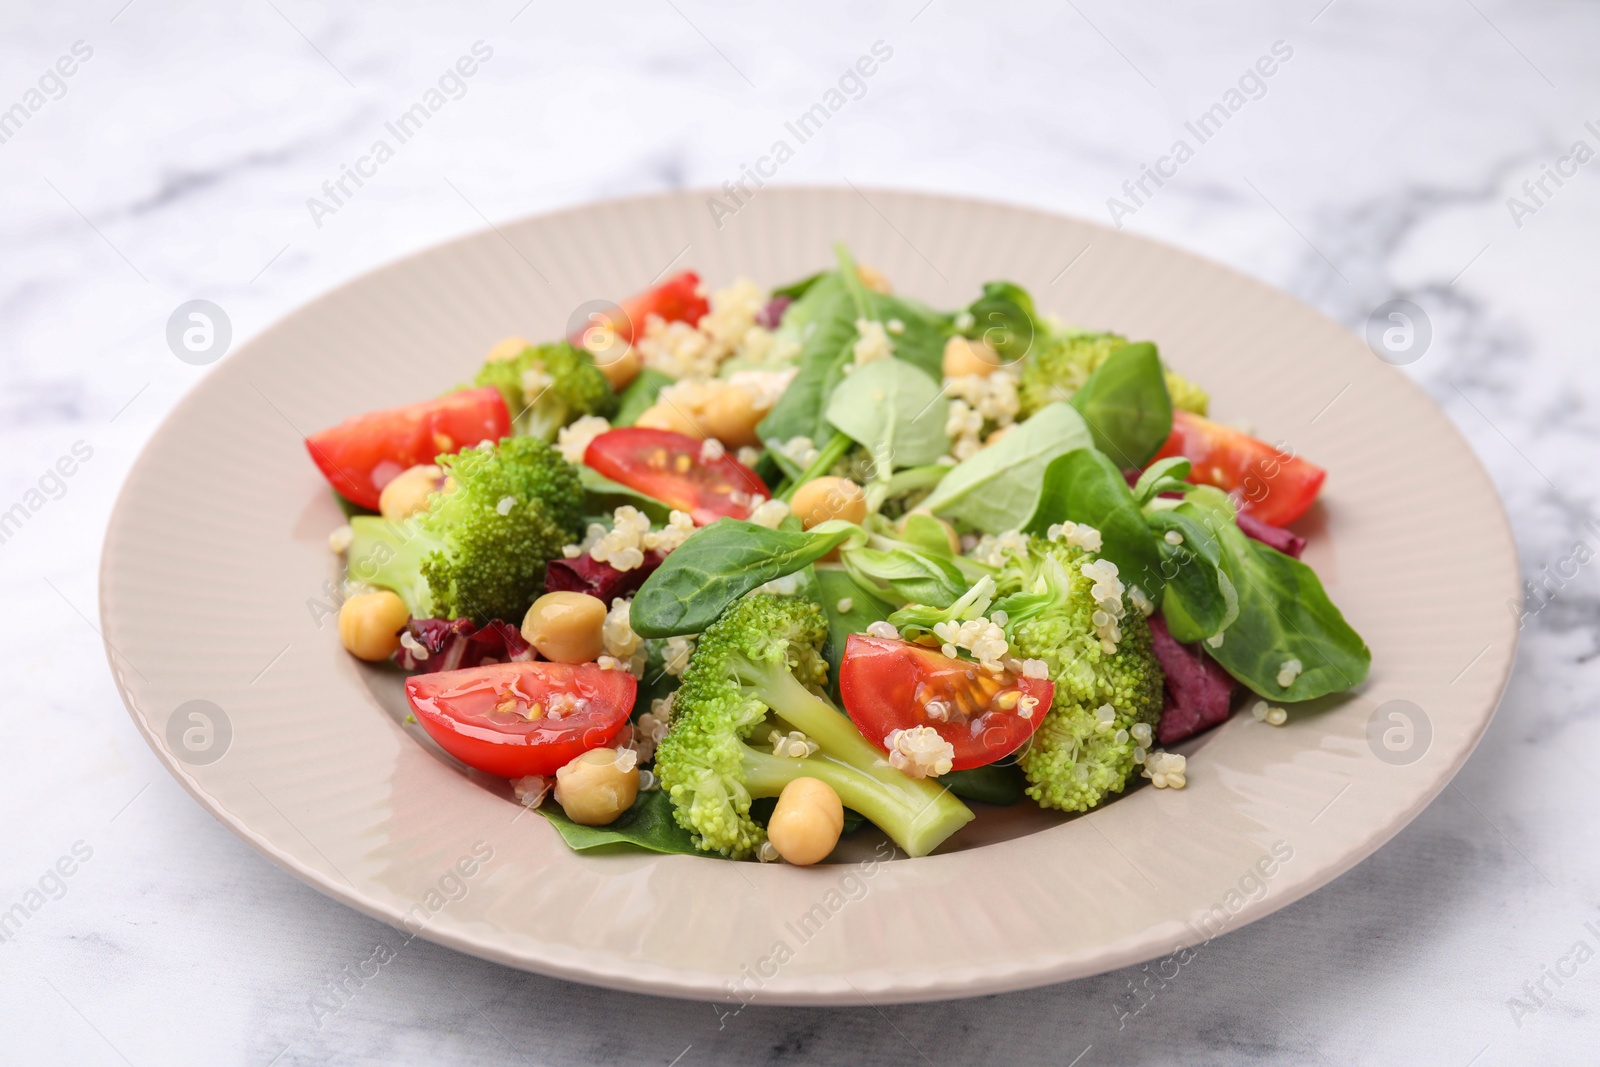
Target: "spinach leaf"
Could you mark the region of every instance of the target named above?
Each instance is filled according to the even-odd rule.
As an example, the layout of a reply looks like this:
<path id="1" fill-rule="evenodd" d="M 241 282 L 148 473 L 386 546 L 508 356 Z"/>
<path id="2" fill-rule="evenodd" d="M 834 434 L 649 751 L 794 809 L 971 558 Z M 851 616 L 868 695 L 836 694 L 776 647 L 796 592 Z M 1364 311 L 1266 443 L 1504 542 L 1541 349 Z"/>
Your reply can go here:
<path id="1" fill-rule="evenodd" d="M 632 382 L 621 391 L 617 413 L 612 420 L 613 427 L 632 426 L 645 411 L 655 404 L 662 388 L 673 383 L 674 379 L 659 371 L 645 367 Z"/>
<path id="2" fill-rule="evenodd" d="M 767 582 L 802 569 L 848 541 L 865 539 L 865 532 L 850 523 L 826 523 L 809 532 L 770 529 L 745 521 L 725 517 L 694 533 L 645 581 L 632 601 L 629 621 L 636 634 L 649 638 L 701 633 L 733 601 Z"/>
<path id="3" fill-rule="evenodd" d="M 694 846 L 689 832 L 678 825 L 673 817 L 670 797 L 662 789 L 640 793 L 631 807 L 608 826 L 592 827 L 572 822 L 552 799 L 547 799 L 538 810 L 549 820 L 572 850 L 583 851 L 611 846 L 613 851 L 640 849 L 664 854 L 708 855 Z"/>
<path id="4" fill-rule="evenodd" d="M 990 534 L 1020 528 L 1035 513 L 1045 469 L 1057 457 L 1091 444 L 1091 436 L 1080 414 L 1066 402 L 1055 402 L 1043 408 L 995 443 L 955 466 L 922 503 L 934 513 L 963 520 L 971 526 Z"/>
<path id="5" fill-rule="evenodd" d="M 937 382 L 908 362 L 887 358 L 856 368 L 849 378 L 849 387 L 835 391 L 824 413 L 828 422 L 867 449 L 874 462 L 875 480 L 886 480 L 895 469 L 931 464 L 949 451 L 949 439 L 945 429 L 949 404 Z"/>
<path id="6" fill-rule="evenodd" d="M 852 577 L 884 599 L 896 605 L 915 603 L 941 608 L 947 607 L 967 592 L 969 583 L 950 558 L 927 555 L 905 548 L 886 550 L 867 548 L 845 548 L 840 557 Z"/>
<path id="7" fill-rule="evenodd" d="M 1056 458 L 1045 470 L 1035 511 L 1022 530 L 1043 538 L 1051 525 L 1065 521 L 1087 525 L 1099 531 L 1103 544 L 1098 554 L 1114 563 L 1124 584 L 1137 585 L 1153 602 L 1160 603 L 1164 580 L 1157 540 L 1116 465 L 1099 450 L 1083 447 Z"/>
<path id="8" fill-rule="evenodd" d="M 1370 650 L 1329 599 L 1314 571 L 1301 562 L 1247 537 L 1231 523 L 1214 527 L 1221 543 L 1223 568 L 1237 590 L 1239 616 L 1224 632 L 1223 644 L 1206 650 L 1235 678 L 1262 697 L 1276 701 L 1302 701 L 1351 688 L 1367 678 L 1371 659 Z M 1303 670 L 1287 688 L 1277 685 L 1277 676 L 1284 662 L 1298 658 Z"/>
<path id="9" fill-rule="evenodd" d="M 1014 805 L 1023 799 L 1027 782 L 1019 766 L 1014 763 L 995 763 L 975 768 L 951 772 L 935 779 L 952 793 L 964 799 L 1003 806 Z"/>
<path id="10" fill-rule="evenodd" d="M 931 516 L 919 513 L 912 513 L 905 516 L 900 529 L 900 538 L 925 554 L 952 558 L 955 554 L 946 533 L 946 527 Z"/>
<path id="11" fill-rule="evenodd" d="M 850 634 L 864 632 L 872 622 L 886 619 L 893 608 L 869 588 L 856 581 L 846 570 L 830 567 L 815 567 L 814 571 L 818 587 L 818 596 L 828 618 L 829 634 L 824 653 L 830 664 L 830 687 L 836 688 L 840 663 Z M 848 602 L 849 609 L 840 611 L 840 604 Z"/>
<path id="12" fill-rule="evenodd" d="M 982 338 L 1008 365 L 1025 357 L 1032 348 L 1038 331 L 1034 302 L 1026 290 L 1011 282 L 995 281 L 984 284 L 982 296 L 966 309 L 972 317 L 972 324 L 961 332 L 972 339 Z"/>
<path id="13" fill-rule="evenodd" d="M 1171 434 L 1172 408 L 1156 347 L 1146 341 L 1118 346 L 1071 397 L 1071 404 L 1083 415 L 1097 447 L 1125 468 L 1143 467 Z"/>
<path id="14" fill-rule="evenodd" d="M 604 518 L 606 525 L 610 526 L 612 514 L 617 506 L 632 505 L 650 517 L 653 522 L 665 524 L 669 519 L 671 508 L 666 504 L 627 486 L 607 478 L 585 465 L 578 465 L 579 482 L 586 494 L 586 504 L 583 514 Z"/>
<path id="15" fill-rule="evenodd" d="M 762 441 L 778 443 L 803 435 L 820 444 L 830 432 L 822 411 L 843 373 L 843 365 L 852 358 L 856 315 L 855 304 L 838 275 L 831 272 L 817 279 L 787 311 L 779 333 L 794 338 L 801 346 L 796 377 L 757 428 Z"/>
<path id="16" fill-rule="evenodd" d="M 1164 492 L 1185 492 L 1192 487 L 1183 480 L 1189 473 L 1192 463 L 1186 458 L 1179 456 L 1165 458 L 1152 464 L 1142 472 L 1133 489 L 1134 501 L 1141 509 Z"/>
<path id="17" fill-rule="evenodd" d="M 1184 503 L 1175 508 L 1153 511 L 1146 515 L 1160 559 L 1161 574 L 1166 583 L 1160 602 L 1163 616 L 1174 639 L 1188 644 L 1213 636 L 1233 623 L 1238 613 L 1238 600 L 1230 579 L 1221 569 L 1221 546 L 1205 513 L 1192 504 Z M 1174 544 L 1166 538 L 1169 533 L 1177 536 L 1178 543 Z"/>
<path id="18" fill-rule="evenodd" d="M 817 281 L 826 276 L 828 272 L 818 272 L 786 285 L 774 288 L 771 292 L 771 296 L 786 296 L 795 301 L 800 300 L 812 287 Z"/>

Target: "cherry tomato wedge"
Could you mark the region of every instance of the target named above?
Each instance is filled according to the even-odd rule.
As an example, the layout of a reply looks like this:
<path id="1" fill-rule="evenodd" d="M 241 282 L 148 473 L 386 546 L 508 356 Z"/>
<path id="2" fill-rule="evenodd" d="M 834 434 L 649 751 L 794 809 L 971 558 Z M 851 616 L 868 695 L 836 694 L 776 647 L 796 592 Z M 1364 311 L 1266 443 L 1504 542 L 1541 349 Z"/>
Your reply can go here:
<path id="1" fill-rule="evenodd" d="M 1248 434 L 1192 414 L 1174 410 L 1172 433 L 1154 459 L 1183 456 L 1193 463 L 1188 481 L 1218 487 L 1232 494 L 1240 509 L 1260 520 L 1276 526 L 1285 526 L 1301 516 L 1314 502 L 1326 477 L 1326 470 Z"/>
<path id="2" fill-rule="evenodd" d="M 638 683 L 626 670 L 603 670 L 596 665 L 533 661 L 498 664 L 412 676 L 406 683 L 407 697 L 418 721 L 443 749 L 471 767 L 504 778 L 551 774 L 584 752 L 610 744 L 628 722 Z"/>
<path id="3" fill-rule="evenodd" d="M 1006 672 L 992 675 L 973 662 L 944 656 L 939 651 L 898 640 L 855 634 L 848 638 L 839 673 L 840 691 L 847 713 L 866 739 L 882 749 L 890 731 L 929 725 L 954 747 L 952 770 L 963 770 L 990 764 L 1016 751 L 1029 740 L 1050 708 L 1055 686 L 1050 680 L 1029 678 Z"/>
<path id="4" fill-rule="evenodd" d="M 332 486 L 343 496 L 361 506 L 377 511 L 381 490 L 389 481 L 410 467 L 433 462 L 439 455 L 453 453 L 487 440 L 497 442 L 510 433 L 510 414 L 497 387 L 464 390 L 411 405 L 361 414 L 306 438 L 308 452 Z"/>
<path id="5" fill-rule="evenodd" d="M 632 343 L 643 331 L 647 315 L 654 314 L 667 321 L 683 321 L 694 324 L 709 311 L 709 302 L 699 294 L 700 278 L 694 271 L 684 271 L 651 288 L 626 299 L 611 314 L 595 313 L 588 324 L 568 338 L 575 347 L 595 349 L 587 335 L 592 329 L 609 324 L 610 329 L 624 345 Z"/>
<path id="6" fill-rule="evenodd" d="M 586 465 L 606 477 L 691 515 L 696 525 L 706 525 L 722 517 L 748 519 L 758 497 L 765 498 L 771 493 L 755 472 L 726 453 L 709 461 L 703 458 L 704 441 L 671 431 L 628 426 L 602 433 L 590 443 L 583 458 Z"/>

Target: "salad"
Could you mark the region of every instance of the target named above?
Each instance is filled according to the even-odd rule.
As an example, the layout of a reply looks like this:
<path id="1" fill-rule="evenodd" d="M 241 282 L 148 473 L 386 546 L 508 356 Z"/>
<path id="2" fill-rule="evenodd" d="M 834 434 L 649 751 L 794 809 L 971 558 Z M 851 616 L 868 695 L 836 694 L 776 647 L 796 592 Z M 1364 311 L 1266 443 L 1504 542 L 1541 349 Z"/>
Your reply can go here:
<path id="1" fill-rule="evenodd" d="M 1300 556 L 1305 540 L 1288 528 L 1315 503 L 1326 472 L 1290 451 L 1208 418 L 1208 393 L 1163 362 L 1154 343 L 1063 325 L 1012 282 L 989 282 L 969 306 L 944 312 L 907 297 L 840 246 L 835 267 L 768 292 L 746 279 L 710 294 L 690 271 L 596 314 L 573 337 L 542 344 L 511 337 L 492 348 L 473 381 L 432 400 L 357 416 L 305 442 L 350 517 L 329 539 L 346 564 L 338 633 L 353 656 L 402 668 L 413 719 L 451 757 L 499 779 L 579 849 L 609 846 L 811 865 L 868 821 L 911 857 L 936 851 L 984 805 L 1031 804 L 1066 813 L 1090 811 L 1136 785 L 1183 789 L 1191 769 L 1172 747 L 1245 708 L 1265 726 L 1285 726 L 1290 706 L 1361 684 L 1371 655 Z"/>

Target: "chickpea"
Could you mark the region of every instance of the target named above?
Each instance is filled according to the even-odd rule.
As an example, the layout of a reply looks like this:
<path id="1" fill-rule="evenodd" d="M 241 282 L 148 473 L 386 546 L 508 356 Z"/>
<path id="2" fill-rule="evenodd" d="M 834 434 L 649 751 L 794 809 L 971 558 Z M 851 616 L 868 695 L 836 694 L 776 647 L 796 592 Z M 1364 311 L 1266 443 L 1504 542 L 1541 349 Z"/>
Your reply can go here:
<path id="1" fill-rule="evenodd" d="M 508 336 L 490 348 L 486 358 L 487 361 L 512 361 L 525 349 L 530 346 L 526 339 L 516 336 Z"/>
<path id="2" fill-rule="evenodd" d="M 786 862 L 796 865 L 811 865 L 827 857 L 837 844 L 843 828 L 843 806 L 838 794 L 829 785 L 815 778 L 801 777 L 791 781 L 782 790 L 767 827 L 770 842 Z"/>
<path id="3" fill-rule="evenodd" d="M 637 377 L 642 367 L 642 361 L 636 350 L 630 345 L 617 352 L 608 351 L 594 354 L 594 363 L 607 379 L 614 391 L 621 391 Z"/>
<path id="4" fill-rule="evenodd" d="M 443 472 L 440 467 L 433 465 L 418 465 L 405 470 L 384 486 L 380 494 L 380 512 L 384 517 L 393 521 L 407 518 L 427 508 L 430 496 L 442 488 Z"/>
<path id="5" fill-rule="evenodd" d="M 699 420 L 708 432 L 730 448 L 753 446 L 760 442 L 755 428 L 763 413 L 758 411 L 749 393 L 744 389 L 734 385 L 724 384 L 708 390 L 698 414 Z"/>
<path id="6" fill-rule="evenodd" d="M 933 516 L 930 511 L 925 508 L 915 508 L 898 522 L 896 527 L 899 532 L 904 535 L 909 517 L 914 514 L 931 518 L 941 526 L 953 553 L 961 555 L 961 548 L 960 539 L 953 526 L 948 522 Z"/>
<path id="7" fill-rule="evenodd" d="M 387 659 L 400 648 L 400 633 L 411 617 L 401 597 L 391 591 L 383 590 L 349 597 L 341 606 L 338 617 L 339 634 L 344 647 L 353 655 L 363 660 L 375 662 Z"/>
<path id="8" fill-rule="evenodd" d="M 959 336 L 952 336 L 947 342 L 943 353 L 942 372 L 945 377 L 959 377 L 972 375 L 987 376 L 1004 365 L 1001 356 L 985 341 L 981 339 L 975 341 Z"/>
<path id="9" fill-rule="evenodd" d="M 863 285 L 869 290 L 886 296 L 892 293 L 892 286 L 886 277 L 880 272 L 871 266 L 858 263 L 856 268 L 858 277 Z"/>
<path id="10" fill-rule="evenodd" d="M 630 808 L 637 796 L 639 784 L 639 772 L 632 758 L 633 752 L 626 752 L 620 762 L 618 749 L 600 748 L 585 752 L 557 770 L 554 796 L 569 819 L 577 823 L 590 826 L 608 825 Z M 621 762 L 627 763 L 627 770 L 620 767 Z"/>
<path id="11" fill-rule="evenodd" d="M 986 448 L 998 442 L 1015 428 L 1015 424 L 1011 424 L 1000 428 L 996 430 L 986 439 L 982 442 L 982 447 Z"/>
<path id="12" fill-rule="evenodd" d="M 635 422 L 635 426 L 677 432 L 698 439 L 704 439 L 707 435 L 695 419 L 691 417 L 672 404 L 659 402 L 641 414 Z"/>
<path id="13" fill-rule="evenodd" d="M 800 486 L 791 497 L 790 506 L 792 513 L 800 518 L 804 528 L 809 529 L 827 520 L 836 519 L 857 523 L 865 519 L 867 511 L 866 498 L 860 486 L 848 479 L 829 476 L 814 479 Z"/>
<path id="14" fill-rule="evenodd" d="M 554 662 L 581 663 L 595 661 L 604 650 L 602 629 L 607 610 L 603 601 L 588 594 L 572 591 L 556 591 L 542 595 L 530 607 L 521 625 L 521 635 L 546 659 Z"/>

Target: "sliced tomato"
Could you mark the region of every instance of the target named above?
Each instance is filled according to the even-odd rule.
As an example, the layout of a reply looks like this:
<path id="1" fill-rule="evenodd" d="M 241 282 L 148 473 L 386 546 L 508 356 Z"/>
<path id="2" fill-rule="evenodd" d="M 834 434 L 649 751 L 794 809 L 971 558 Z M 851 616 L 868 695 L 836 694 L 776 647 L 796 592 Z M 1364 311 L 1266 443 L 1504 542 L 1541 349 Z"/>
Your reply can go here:
<path id="1" fill-rule="evenodd" d="M 511 418 L 499 389 L 492 387 L 460 391 L 411 405 L 362 414 L 305 438 L 308 452 L 329 482 L 340 494 L 359 505 L 376 511 L 382 487 L 409 467 L 433 462 L 439 455 L 455 453 L 486 440 L 497 442 L 510 433 Z"/>
<path id="2" fill-rule="evenodd" d="M 604 670 L 595 665 L 536 661 L 498 664 L 412 676 L 406 683 L 407 696 L 417 719 L 440 746 L 467 765 L 493 775 L 508 778 L 551 774 L 587 750 L 609 745 L 627 723 L 635 697 L 637 680 L 625 670 Z"/>
<path id="3" fill-rule="evenodd" d="M 573 334 L 569 339 L 574 346 L 583 349 L 590 342 L 586 336 L 590 331 L 609 322 L 610 328 L 624 344 L 630 344 L 642 333 L 647 315 L 654 314 L 667 321 L 683 321 L 694 324 L 709 311 L 709 303 L 700 293 L 700 278 L 694 271 L 684 271 L 651 288 L 622 301 L 614 313 L 594 317 L 583 329 Z"/>
<path id="4" fill-rule="evenodd" d="M 1173 411 L 1173 431 L 1154 459 L 1181 456 L 1191 460 L 1190 482 L 1221 488 L 1232 495 L 1241 510 L 1271 525 L 1284 526 L 1301 516 L 1314 502 L 1326 477 L 1326 470 L 1245 433 L 1187 412 Z"/>
<path id="5" fill-rule="evenodd" d="M 706 525 L 722 517 L 747 519 L 758 497 L 766 498 L 771 492 L 756 473 L 726 453 L 713 460 L 703 459 L 703 441 L 672 431 L 627 426 L 602 433 L 589 444 L 584 457 L 585 464 L 602 475 L 679 510 L 689 513 L 697 525 Z"/>
<path id="6" fill-rule="evenodd" d="M 947 657 L 938 651 L 899 640 L 852 633 L 847 642 L 839 673 L 840 692 L 848 715 L 868 741 L 882 749 L 890 731 L 930 725 L 954 747 L 953 770 L 964 770 L 993 763 L 1022 747 L 1035 732 L 1051 706 L 1055 684 L 1006 672 L 992 674 L 970 661 Z"/>

